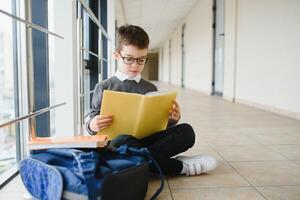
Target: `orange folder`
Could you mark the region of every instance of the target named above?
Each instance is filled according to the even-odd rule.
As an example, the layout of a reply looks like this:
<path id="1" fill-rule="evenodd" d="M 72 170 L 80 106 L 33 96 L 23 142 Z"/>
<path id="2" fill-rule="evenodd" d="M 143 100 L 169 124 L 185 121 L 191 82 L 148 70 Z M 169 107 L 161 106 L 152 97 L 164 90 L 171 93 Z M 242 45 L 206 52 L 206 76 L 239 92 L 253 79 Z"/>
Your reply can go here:
<path id="1" fill-rule="evenodd" d="M 29 141 L 27 146 L 29 150 L 45 149 L 54 148 L 99 148 L 104 147 L 107 145 L 108 139 L 106 135 L 96 135 L 92 136 L 78 136 L 61 138 L 45 137 L 46 138 L 41 137 L 31 138 L 31 140 Z"/>

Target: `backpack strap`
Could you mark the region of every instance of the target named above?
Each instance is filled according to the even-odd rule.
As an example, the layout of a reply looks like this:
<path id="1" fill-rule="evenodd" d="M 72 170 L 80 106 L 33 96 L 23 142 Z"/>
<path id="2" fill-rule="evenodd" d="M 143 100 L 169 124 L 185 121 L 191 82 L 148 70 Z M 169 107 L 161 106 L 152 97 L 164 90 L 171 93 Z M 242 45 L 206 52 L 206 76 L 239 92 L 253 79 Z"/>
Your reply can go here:
<path id="1" fill-rule="evenodd" d="M 132 147 L 127 147 L 129 146 L 125 144 L 123 145 L 122 145 L 117 148 L 113 148 L 112 150 L 120 155 L 125 155 L 129 153 L 145 157 L 149 160 L 149 163 L 153 163 L 157 169 L 159 173 L 160 179 L 161 181 L 160 186 L 150 199 L 151 200 L 153 200 L 157 198 L 162 191 L 164 187 L 164 176 L 160 167 L 156 161 L 151 155 L 151 152 L 146 148 L 142 148 L 140 149 Z"/>
<path id="2" fill-rule="evenodd" d="M 98 198 L 98 192 L 99 180 L 95 179 L 96 174 L 97 166 L 99 162 L 99 158 L 98 154 L 92 151 L 90 152 L 83 152 L 75 153 L 73 154 L 74 158 L 74 165 L 76 165 L 78 171 L 76 173 L 81 176 L 81 177 L 84 181 L 87 187 L 88 193 L 88 199 L 93 200 L 97 200 Z"/>

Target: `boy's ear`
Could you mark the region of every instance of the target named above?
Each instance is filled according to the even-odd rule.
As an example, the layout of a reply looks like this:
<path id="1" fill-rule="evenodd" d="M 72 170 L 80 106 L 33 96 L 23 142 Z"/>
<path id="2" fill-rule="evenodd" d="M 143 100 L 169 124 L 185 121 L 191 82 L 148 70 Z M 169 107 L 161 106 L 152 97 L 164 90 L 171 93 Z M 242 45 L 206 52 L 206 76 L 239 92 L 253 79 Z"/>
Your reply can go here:
<path id="1" fill-rule="evenodd" d="M 114 59 L 118 60 L 116 59 L 118 59 L 118 54 L 120 54 L 116 51 L 114 51 L 113 54 Z"/>

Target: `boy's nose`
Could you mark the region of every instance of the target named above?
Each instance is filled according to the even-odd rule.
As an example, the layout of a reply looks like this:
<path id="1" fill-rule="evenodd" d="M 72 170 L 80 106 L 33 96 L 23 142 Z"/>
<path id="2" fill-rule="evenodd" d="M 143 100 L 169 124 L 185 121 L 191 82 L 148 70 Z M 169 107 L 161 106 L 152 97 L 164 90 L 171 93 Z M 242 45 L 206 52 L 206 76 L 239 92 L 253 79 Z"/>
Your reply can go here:
<path id="1" fill-rule="evenodd" d="M 140 65 L 138 64 L 137 60 L 133 60 L 135 61 L 132 63 L 132 66 L 137 67 Z"/>

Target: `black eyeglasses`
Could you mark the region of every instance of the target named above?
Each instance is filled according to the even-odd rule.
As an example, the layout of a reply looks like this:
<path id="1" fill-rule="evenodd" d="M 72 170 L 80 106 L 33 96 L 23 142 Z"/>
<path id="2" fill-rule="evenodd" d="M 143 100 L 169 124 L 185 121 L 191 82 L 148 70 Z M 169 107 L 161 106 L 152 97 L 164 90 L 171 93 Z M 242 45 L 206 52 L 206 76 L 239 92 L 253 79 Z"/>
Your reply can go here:
<path id="1" fill-rule="evenodd" d="M 133 64 L 136 59 L 138 65 L 142 65 L 146 64 L 146 63 L 148 59 L 147 57 L 138 58 L 128 57 L 124 57 L 120 55 L 123 60 L 124 65 L 125 64 L 129 64 L 129 65 Z"/>

